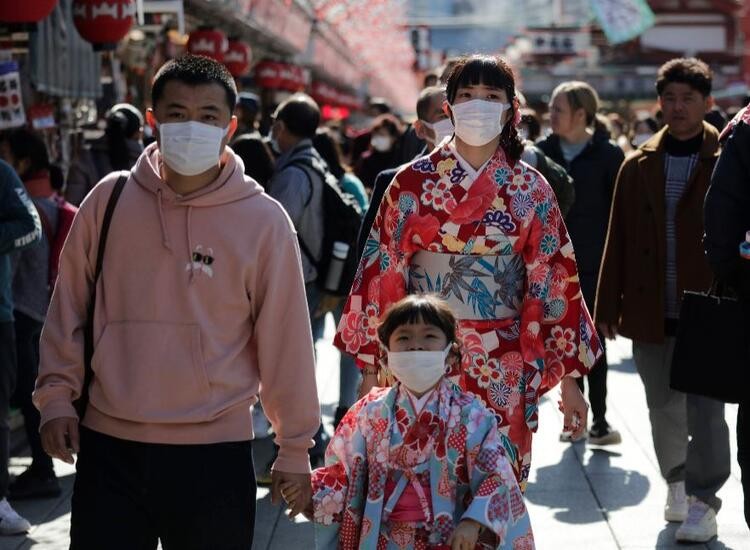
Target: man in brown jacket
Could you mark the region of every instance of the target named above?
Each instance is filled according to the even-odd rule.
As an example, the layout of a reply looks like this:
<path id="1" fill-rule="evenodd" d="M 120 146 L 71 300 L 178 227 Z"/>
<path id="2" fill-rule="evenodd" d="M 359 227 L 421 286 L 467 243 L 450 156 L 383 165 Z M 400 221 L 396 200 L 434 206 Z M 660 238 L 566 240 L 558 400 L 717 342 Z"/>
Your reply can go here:
<path id="1" fill-rule="evenodd" d="M 723 403 L 696 395 L 686 395 L 669 388 L 669 375 L 679 317 L 680 299 L 684 290 L 705 291 L 711 284 L 711 273 L 703 251 L 703 204 L 714 165 L 719 155 L 718 132 L 702 120 L 711 105 L 711 73 L 706 64 L 694 58 L 672 60 L 659 69 L 656 86 L 666 126 L 625 160 L 617 179 L 597 294 L 595 313 L 596 322 L 607 338 L 615 338 L 618 333 L 633 340 L 633 355 L 637 370 L 644 384 L 650 416 L 654 446 L 662 475 L 670 485 L 664 519 L 683 522 L 676 532 L 676 540 L 704 542 L 716 535 L 715 514 L 722 505 L 716 494 L 730 474 L 729 440 Z"/>

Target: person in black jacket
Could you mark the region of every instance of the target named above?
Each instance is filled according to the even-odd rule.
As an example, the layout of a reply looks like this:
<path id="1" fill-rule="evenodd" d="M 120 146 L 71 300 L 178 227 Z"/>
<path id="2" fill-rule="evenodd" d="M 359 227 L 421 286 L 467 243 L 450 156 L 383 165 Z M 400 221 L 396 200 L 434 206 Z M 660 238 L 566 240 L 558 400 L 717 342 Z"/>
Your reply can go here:
<path id="1" fill-rule="evenodd" d="M 442 106 L 445 99 L 445 89 L 438 87 L 423 89 L 417 102 L 416 109 L 418 119 L 413 126 L 416 136 L 425 141 L 426 147 L 416 155 L 415 160 L 431 151 L 445 136 L 440 130 L 445 123 L 440 121 L 449 120 L 447 116 L 443 111 Z M 369 233 L 386 189 L 402 166 L 380 171 L 375 179 L 370 198 L 370 204 L 363 220 L 358 238 L 358 253 L 361 257 Z M 441 122 L 437 129 L 434 125 Z"/>
<path id="2" fill-rule="evenodd" d="M 705 248 L 709 262 L 717 278 L 736 292 L 746 307 L 750 310 L 750 261 L 741 257 L 739 253 L 739 244 L 745 240 L 746 233 L 750 228 L 750 125 L 750 108 L 745 107 L 725 129 L 720 138 L 723 143 L 723 148 L 714 170 L 704 206 Z M 750 528 L 750 397 L 739 405 L 737 422 L 738 462 L 741 468 L 744 497 L 744 508 L 745 520 Z"/>
<path id="3" fill-rule="evenodd" d="M 552 160 L 566 169 L 574 181 L 575 201 L 565 219 L 576 253 L 582 291 L 586 302 L 591 308 L 594 304 L 598 277 L 607 233 L 610 209 L 616 177 L 624 157 L 622 150 L 610 140 L 609 132 L 597 121 L 596 115 L 599 107 L 598 95 L 591 86 L 584 82 L 572 81 L 560 84 L 553 92 L 550 110 L 550 118 L 553 134 L 537 143 L 538 147 Z M 598 445 L 615 444 L 621 441 L 620 433 L 610 427 L 606 419 L 606 377 L 608 368 L 606 352 L 588 374 L 589 394 L 593 416 L 593 423 L 589 435 L 589 442 Z M 562 433 L 561 440 L 571 441 L 569 434 Z M 583 391 L 583 379 L 578 378 L 579 385 Z M 605 339 L 600 333 L 600 338 L 603 344 Z"/>

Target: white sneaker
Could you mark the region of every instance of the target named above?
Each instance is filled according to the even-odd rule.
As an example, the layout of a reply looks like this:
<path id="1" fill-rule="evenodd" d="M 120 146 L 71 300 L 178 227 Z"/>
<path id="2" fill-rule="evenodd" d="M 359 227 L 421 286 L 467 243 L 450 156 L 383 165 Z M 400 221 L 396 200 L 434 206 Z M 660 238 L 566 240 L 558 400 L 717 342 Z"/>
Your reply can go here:
<path id="1" fill-rule="evenodd" d="M 4 497 L 0 502 L 0 535 L 13 535 L 25 533 L 29 531 L 32 525 L 24 518 L 17 514 L 17 512 L 13 509 Z"/>
<path id="2" fill-rule="evenodd" d="M 688 515 L 688 501 L 685 490 L 685 485 L 684 481 L 669 483 L 667 500 L 664 511 L 664 517 L 666 522 L 681 522 L 685 521 Z"/>
<path id="3" fill-rule="evenodd" d="M 677 542 L 706 542 L 717 535 L 716 515 L 713 509 L 706 504 L 695 497 L 690 496 L 689 499 L 689 509 L 687 517 L 680 527 L 677 529 L 675 537 Z"/>

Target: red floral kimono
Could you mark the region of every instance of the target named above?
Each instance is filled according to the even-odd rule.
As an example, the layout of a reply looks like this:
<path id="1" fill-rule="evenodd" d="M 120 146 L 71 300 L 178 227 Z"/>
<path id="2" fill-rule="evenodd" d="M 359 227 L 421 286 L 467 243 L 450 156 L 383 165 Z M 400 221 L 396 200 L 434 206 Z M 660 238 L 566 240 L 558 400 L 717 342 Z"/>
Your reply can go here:
<path id="1" fill-rule="evenodd" d="M 433 292 L 448 300 L 459 320 L 458 332 L 462 340 L 462 365 L 449 375 L 464 389 L 475 394 L 495 413 L 503 442 L 522 489 L 529 474 L 532 432 L 537 428 L 539 398 L 567 375 L 585 375 L 601 354 L 601 346 L 581 293 L 573 248 L 552 190 L 540 174 L 523 162 L 510 166 L 501 147 L 477 173 L 460 157 L 450 141 L 399 172 L 387 190 L 376 217 L 334 340 L 336 347 L 355 356 L 359 365 L 379 365 L 382 354 L 376 331 L 381 316 L 390 305 L 409 293 Z"/>

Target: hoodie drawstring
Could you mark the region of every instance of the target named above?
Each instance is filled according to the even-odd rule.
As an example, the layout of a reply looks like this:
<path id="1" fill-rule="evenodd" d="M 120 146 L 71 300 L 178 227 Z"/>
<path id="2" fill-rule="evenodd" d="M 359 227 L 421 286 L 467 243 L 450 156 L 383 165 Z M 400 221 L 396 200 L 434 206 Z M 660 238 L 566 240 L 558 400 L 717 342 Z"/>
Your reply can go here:
<path id="1" fill-rule="evenodd" d="M 188 205 L 187 207 L 186 226 L 189 251 L 189 261 L 190 269 L 189 284 L 192 284 L 194 277 L 194 267 L 192 255 L 193 255 L 193 248 L 191 226 L 191 220 L 192 206 Z"/>
<path id="2" fill-rule="evenodd" d="M 162 234 L 162 243 L 165 248 L 171 252 L 172 252 L 171 242 L 170 242 L 167 230 L 163 209 L 162 190 L 158 188 L 157 193 L 157 200 L 158 204 L 159 218 Z"/>

